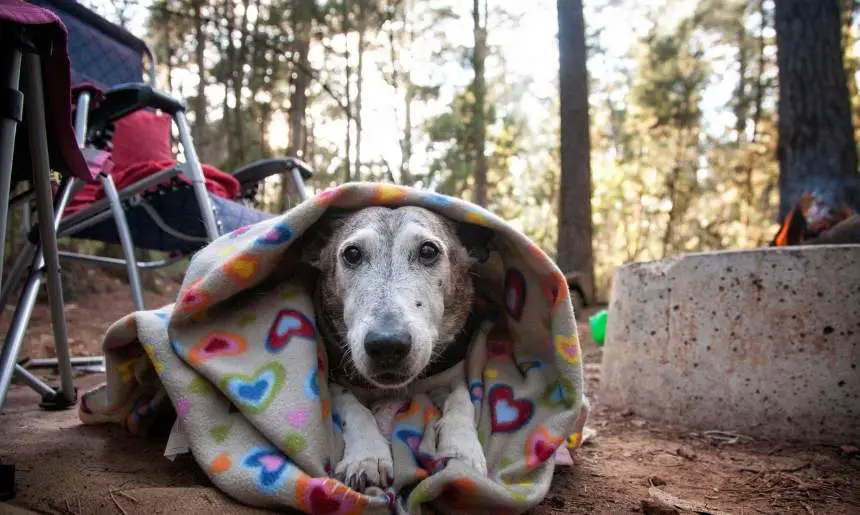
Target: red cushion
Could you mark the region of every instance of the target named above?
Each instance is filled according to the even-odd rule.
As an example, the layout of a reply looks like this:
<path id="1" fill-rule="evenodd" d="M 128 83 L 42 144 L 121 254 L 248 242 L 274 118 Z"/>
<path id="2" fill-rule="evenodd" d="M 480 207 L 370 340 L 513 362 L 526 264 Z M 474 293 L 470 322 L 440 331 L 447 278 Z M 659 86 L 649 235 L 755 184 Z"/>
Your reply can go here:
<path id="1" fill-rule="evenodd" d="M 122 169 L 141 162 L 175 160 L 171 147 L 170 131 L 171 127 L 171 118 L 167 115 L 149 111 L 140 110 L 119 120 L 115 124 L 115 133 L 113 137 L 112 161 L 117 169 Z"/>

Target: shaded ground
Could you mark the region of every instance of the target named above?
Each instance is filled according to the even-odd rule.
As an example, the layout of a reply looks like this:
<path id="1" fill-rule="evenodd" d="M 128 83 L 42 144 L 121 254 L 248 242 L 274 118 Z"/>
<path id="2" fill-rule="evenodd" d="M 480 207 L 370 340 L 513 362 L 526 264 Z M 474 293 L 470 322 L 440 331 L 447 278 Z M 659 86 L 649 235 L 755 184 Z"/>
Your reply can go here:
<path id="1" fill-rule="evenodd" d="M 847 442 L 843 448 L 760 441 L 740 437 L 733 443 L 725 443 L 725 436 L 678 431 L 641 420 L 632 411 L 616 412 L 602 409 L 597 395 L 601 353 L 584 325 L 582 329 L 589 394 L 595 407 L 589 425 L 596 429 L 598 435 L 575 453 L 573 467 L 560 470 L 545 502 L 533 512 L 542 515 L 569 513 L 663 513 L 641 503 L 661 496 L 676 505 L 712 513 L 804 513 L 837 514 L 860 513 L 860 453 Z M 18 495 L 11 505 L 44 513 L 82 514 L 233 513 L 260 513 L 233 503 L 217 491 L 189 457 L 171 462 L 162 457 L 164 442 L 127 437 L 118 427 L 84 427 L 78 423 L 75 411 L 52 413 L 37 408 L 38 397 L 26 388 L 15 385 L 0 420 L 0 462 L 16 462 Z M 127 290 L 107 287 L 102 292 L 82 297 L 67 307 L 74 354 L 97 354 L 99 341 L 107 325 L 132 309 Z M 27 357 L 43 357 L 50 354 L 51 337 L 46 306 L 38 307 L 24 352 Z M 103 380 L 99 374 L 78 378 L 79 389 L 86 389 Z M 172 296 L 148 294 L 147 303 L 153 307 L 171 302 Z M 11 506 L 0 503 L 0 513 L 12 513 Z"/>

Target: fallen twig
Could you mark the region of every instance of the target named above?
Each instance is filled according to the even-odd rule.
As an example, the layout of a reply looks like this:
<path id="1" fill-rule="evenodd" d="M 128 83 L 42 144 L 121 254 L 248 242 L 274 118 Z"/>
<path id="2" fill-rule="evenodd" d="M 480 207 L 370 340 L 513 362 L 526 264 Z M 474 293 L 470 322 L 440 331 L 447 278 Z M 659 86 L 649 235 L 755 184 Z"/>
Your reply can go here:
<path id="1" fill-rule="evenodd" d="M 120 504 L 117 500 L 112 490 L 109 491 L 109 496 L 115 505 L 123 515 L 128 515 L 128 513 Z"/>
<path id="2" fill-rule="evenodd" d="M 129 494 L 123 491 L 116 491 L 116 494 L 124 497 L 136 503 L 140 502 L 136 499 L 136 498 Z"/>
<path id="3" fill-rule="evenodd" d="M 696 501 L 690 501 L 681 499 L 665 492 L 652 485 L 649 489 L 649 495 L 660 502 L 673 506 L 681 510 L 691 511 L 702 514 L 715 515 L 729 515 L 728 513 L 712 507 L 707 504 Z"/>

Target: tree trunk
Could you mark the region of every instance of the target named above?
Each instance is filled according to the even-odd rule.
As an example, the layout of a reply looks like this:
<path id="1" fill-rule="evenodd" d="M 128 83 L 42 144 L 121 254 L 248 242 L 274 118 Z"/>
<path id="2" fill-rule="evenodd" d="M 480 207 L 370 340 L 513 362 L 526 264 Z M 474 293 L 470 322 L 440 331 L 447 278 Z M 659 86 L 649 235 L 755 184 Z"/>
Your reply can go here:
<path id="1" fill-rule="evenodd" d="M 779 141 L 778 154 L 780 166 L 779 186 L 780 190 L 780 222 L 806 191 L 813 194 L 832 209 L 841 209 L 846 205 L 860 210 L 860 177 L 857 170 L 857 153 L 852 126 L 850 100 L 842 58 L 840 5 L 838 0 L 780 0 L 775 3 L 775 20 L 779 74 Z"/>
<path id="2" fill-rule="evenodd" d="M 348 0 L 343 0 L 342 25 L 342 31 L 344 36 L 345 78 L 346 115 L 345 147 L 344 182 L 350 182 L 352 178 L 351 152 L 352 148 L 351 136 L 353 107 L 352 106 L 352 94 L 351 90 L 352 72 L 350 65 L 350 54 L 349 45 L 350 23 L 349 19 L 351 7 L 351 2 Z"/>
<path id="3" fill-rule="evenodd" d="M 302 159 L 308 159 L 304 154 L 308 138 L 306 123 L 306 113 L 308 102 L 307 92 L 311 78 L 307 71 L 310 67 L 308 56 L 310 46 L 313 12 L 313 0 L 299 0 L 295 5 L 292 12 L 293 25 L 295 30 L 294 50 L 296 63 L 293 67 L 292 86 L 288 115 L 289 123 L 289 139 L 287 154 Z M 296 189 L 292 187 L 292 174 L 288 172 L 283 175 L 283 207 L 289 206 L 289 199 Z"/>
<path id="4" fill-rule="evenodd" d="M 206 124 L 205 65 L 204 57 L 206 44 L 206 39 L 204 29 L 204 21 L 202 17 L 203 0 L 195 0 L 194 4 L 195 42 L 195 60 L 198 76 L 198 83 L 196 97 L 193 104 L 194 118 L 194 124 L 192 128 L 192 136 L 196 146 L 205 147 L 204 134 Z"/>
<path id="5" fill-rule="evenodd" d="M 355 140 L 355 166 L 354 179 L 360 181 L 362 178 L 361 168 L 362 164 L 362 112 L 364 72 L 364 61 L 366 49 L 366 13 L 364 7 L 364 0 L 359 0 L 358 11 L 358 43 L 357 79 L 355 110 L 356 142 Z"/>
<path id="6" fill-rule="evenodd" d="M 472 92 L 474 96 L 474 110 L 471 121 L 472 129 L 473 171 L 474 180 L 472 201 L 481 206 L 487 206 L 487 184 L 488 162 L 485 154 L 486 132 L 486 88 L 485 65 L 487 51 L 486 6 L 482 17 L 480 0 L 473 0 L 473 30 L 474 34 L 473 65 L 474 77 L 472 87 Z"/>
<path id="7" fill-rule="evenodd" d="M 582 282 L 587 296 L 594 296 L 590 159 L 589 114 L 585 34 L 582 0 L 557 0 L 559 30 L 561 145 L 561 172 L 558 222 L 557 263 L 564 272 L 579 272 L 582 276 Z"/>

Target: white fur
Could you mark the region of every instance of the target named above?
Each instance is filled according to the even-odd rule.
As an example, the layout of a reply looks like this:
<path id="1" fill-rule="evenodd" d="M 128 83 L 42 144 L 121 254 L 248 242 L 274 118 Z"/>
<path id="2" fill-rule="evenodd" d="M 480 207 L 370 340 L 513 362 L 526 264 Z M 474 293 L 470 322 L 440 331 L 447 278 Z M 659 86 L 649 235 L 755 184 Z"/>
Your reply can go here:
<path id="1" fill-rule="evenodd" d="M 459 382 L 445 399 L 441 418 L 436 422 L 437 442 L 437 452 L 439 456 L 463 461 L 484 476 L 487 472 L 487 462 L 477 432 L 475 421 L 475 410 L 468 391 L 464 382 Z"/>
<path id="2" fill-rule="evenodd" d="M 336 275 L 339 293 L 344 300 L 344 321 L 349 329 L 345 339 L 356 368 L 367 380 L 382 388 L 398 389 L 410 383 L 431 361 L 438 336 L 437 328 L 444 314 L 444 294 L 432 285 L 437 279 L 451 274 L 446 260 L 431 269 L 417 269 L 406 257 L 425 241 L 433 241 L 444 253 L 449 251 L 444 242 L 418 224 L 411 223 L 395 234 L 393 243 L 371 228 L 363 228 L 343 240 L 338 247 L 338 254 L 351 245 L 360 244 L 369 263 L 368 268 L 359 273 L 346 269 L 342 262 L 338 262 Z M 406 324 L 412 338 L 412 349 L 406 361 L 407 375 L 400 384 L 379 384 L 374 381 L 371 372 L 371 361 L 364 348 L 364 340 L 369 328 L 380 314 L 383 306 L 396 311 Z M 415 309 L 415 302 L 422 302 L 422 309 Z"/>
<path id="3" fill-rule="evenodd" d="M 342 458 L 334 468 L 334 476 L 349 487 L 361 492 L 367 487 L 375 486 L 381 488 L 390 485 L 393 479 L 393 459 L 389 443 L 380 431 L 373 414 L 370 410 L 360 403 L 354 395 L 343 387 L 333 384 L 331 390 L 334 411 L 339 415 L 343 424 L 344 453 Z"/>

